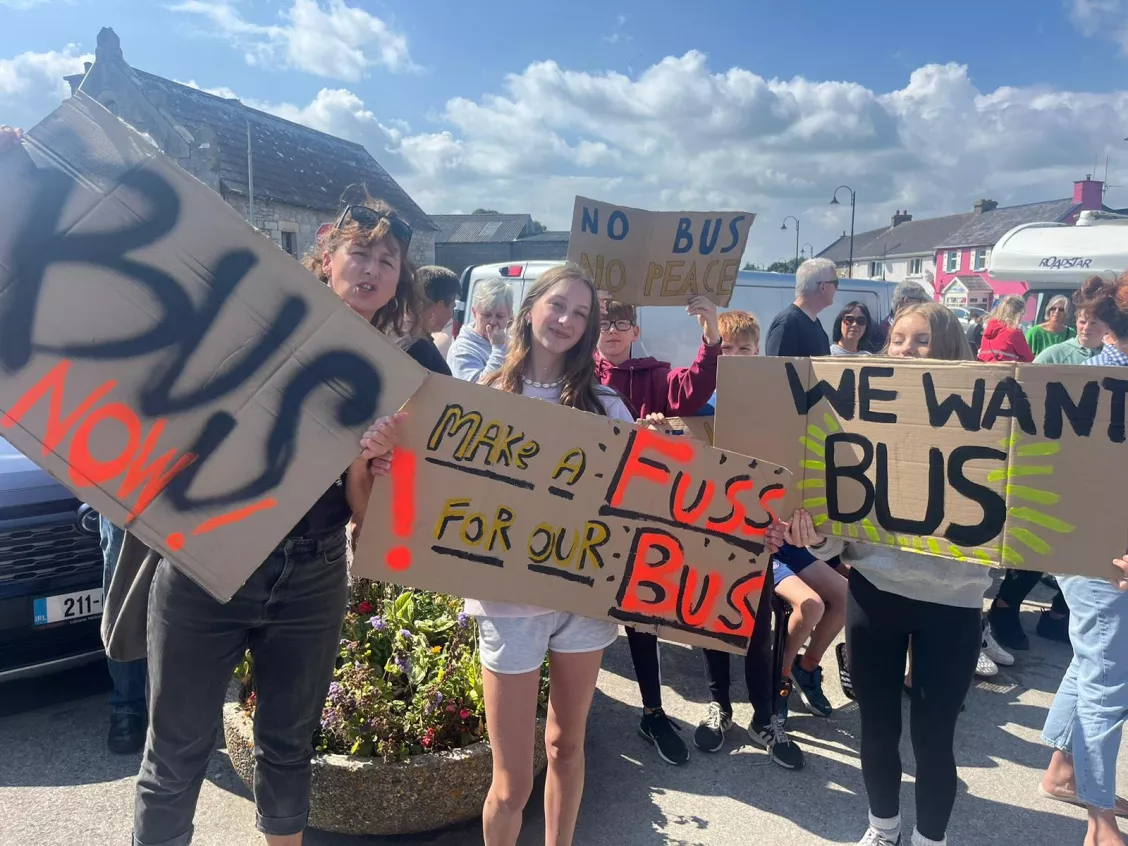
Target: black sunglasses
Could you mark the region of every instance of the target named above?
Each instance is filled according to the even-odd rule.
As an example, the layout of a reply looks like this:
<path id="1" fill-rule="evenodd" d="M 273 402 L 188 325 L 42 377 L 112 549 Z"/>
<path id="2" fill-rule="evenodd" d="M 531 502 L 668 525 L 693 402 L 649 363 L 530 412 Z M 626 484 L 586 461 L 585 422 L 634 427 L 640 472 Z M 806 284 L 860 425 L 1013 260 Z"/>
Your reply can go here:
<path id="1" fill-rule="evenodd" d="M 867 317 L 860 315 L 858 316 L 849 316 L 843 317 L 842 322 L 849 326 L 858 325 L 865 326 L 867 323 Z"/>
<path id="2" fill-rule="evenodd" d="M 334 225 L 334 229 L 340 229 L 347 219 L 350 219 L 363 229 L 374 229 L 381 220 L 388 220 L 390 232 L 408 248 L 410 244 L 413 232 L 412 227 L 406 222 L 396 216 L 377 211 L 366 206 L 350 204 L 346 206 Z"/>

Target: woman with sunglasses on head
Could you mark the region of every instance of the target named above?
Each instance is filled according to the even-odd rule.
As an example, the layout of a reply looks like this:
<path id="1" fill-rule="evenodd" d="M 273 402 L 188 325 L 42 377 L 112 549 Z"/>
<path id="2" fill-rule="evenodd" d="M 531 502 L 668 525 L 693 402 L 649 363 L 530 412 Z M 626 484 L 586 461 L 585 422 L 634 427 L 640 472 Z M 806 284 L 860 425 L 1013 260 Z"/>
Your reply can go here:
<path id="1" fill-rule="evenodd" d="M 1032 352 L 1035 357 L 1049 347 L 1066 341 L 1075 336 L 1076 330 L 1068 323 L 1070 299 L 1063 295 L 1056 295 L 1049 301 L 1045 313 L 1045 321 L 1028 329 L 1025 337 Z"/>
<path id="2" fill-rule="evenodd" d="M 226 688 L 247 649 L 252 654 L 257 705 L 255 713 L 255 795 L 257 826 L 271 846 L 300 846 L 309 811 L 311 740 L 319 721 L 335 664 L 347 598 L 346 528 L 351 518 L 361 518 L 371 482 L 369 462 L 381 454 L 372 448 L 372 432 L 388 430 L 394 423 L 386 418 L 376 422 L 358 445 L 358 459 L 324 493 L 227 603 L 220 603 L 164 559 L 157 568 L 148 598 L 149 729 L 135 795 L 134 846 L 185 846 L 191 842 L 195 807 L 219 727 Z M 304 264 L 357 314 L 384 332 L 401 332 L 414 303 L 413 272 L 408 256 L 411 228 L 382 202 L 348 206 L 333 227 L 325 227 Z"/>
<path id="3" fill-rule="evenodd" d="M 843 308 L 835 322 L 832 333 L 831 355 L 871 355 L 870 345 L 874 335 L 871 315 L 866 305 L 859 301 L 852 301 Z"/>

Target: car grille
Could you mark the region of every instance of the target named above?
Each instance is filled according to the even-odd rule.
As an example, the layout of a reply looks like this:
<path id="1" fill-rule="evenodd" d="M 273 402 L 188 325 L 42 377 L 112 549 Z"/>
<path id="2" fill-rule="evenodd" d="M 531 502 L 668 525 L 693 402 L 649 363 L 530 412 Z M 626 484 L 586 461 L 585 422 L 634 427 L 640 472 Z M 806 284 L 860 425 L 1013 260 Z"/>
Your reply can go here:
<path id="1" fill-rule="evenodd" d="M 29 527 L 0 532 L 0 589 L 42 579 L 63 579 L 102 569 L 103 561 L 98 537 L 82 532 L 71 522 Z"/>

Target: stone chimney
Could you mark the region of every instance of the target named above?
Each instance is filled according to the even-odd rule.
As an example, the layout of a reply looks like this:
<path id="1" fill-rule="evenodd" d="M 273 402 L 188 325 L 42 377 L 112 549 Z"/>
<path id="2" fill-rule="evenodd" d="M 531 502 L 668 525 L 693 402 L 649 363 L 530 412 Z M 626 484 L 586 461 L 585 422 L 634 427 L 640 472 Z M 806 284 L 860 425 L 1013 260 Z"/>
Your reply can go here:
<path id="1" fill-rule="evenodd" d="M 903 223 L 909 222 L 913 219 L 912 215 L 907 212 L 907 210 L 903 211 L 897 210 L 892 218 L 892 226 L 895 227 Z"/>
<path id="2" fill-rule="evenodd" d="M 996 209 L 998 205 L 996 201 L 988 199 L 979 199 L 974 205 L 973 210 L 975 214 L 982 214 Z"/>
<path id="3" fill-rule="evenodd" d="M 1091 175 L 1087 174 L 1084 180 L 1074 182 L 1073 203 L 1081 206 L 1082 210 L 1100 210 L 1103 205 L 1103 189 L 1105 184 L 1101 181 L 1093 180 Z"/>
<path id="4" fill-rule="evenodd" d="M 119 37 L 111 27 L 103 27 L 98 34 L 96 44 L 95 58 L 96 62 L 103 62 L 116 60 L 124 63 L 124 58 Z"/>

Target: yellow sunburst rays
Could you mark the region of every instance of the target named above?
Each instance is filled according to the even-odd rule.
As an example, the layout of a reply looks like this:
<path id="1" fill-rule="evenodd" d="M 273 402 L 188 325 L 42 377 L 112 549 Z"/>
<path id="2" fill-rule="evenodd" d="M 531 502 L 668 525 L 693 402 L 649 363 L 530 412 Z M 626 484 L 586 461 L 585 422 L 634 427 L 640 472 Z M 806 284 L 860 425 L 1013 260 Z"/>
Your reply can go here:
<path id="1" fill-rule="evenodd" d="M 1069 534 L 1076 530 L 1076 526 L 1028 505 L 1014 504 L 1018 501 L 1041 506 L 1054 506 L 1062 500 L 1061 495 L 1044 489 L 1014 482 L 1013 480 L 1039 476 L 1053 476 L 1055 468 L 1052 464 L 1044 463 L 1037 464 L 1021 463 L 1016 459 L 1043 459 L 1060 453 L 1060 442 L 1048 442 L 1018 446 L 1023 437 L 1019 432 L 998 442 L 1008 453 L 1014 447 L 1012 459 L 1006 469 L 992 470 L 987 475 L 987 482 L 1003 482 L 1007 503 L 1008 521 L 1020 521 L 1050 532 Z M 1007 537 L 1041 555 L 1051 555 L 1054 551 L 1054 547 L 1034 530 L 1021 526 L 1011 525 L 1007 532 Z M 1001 543 L 999 550 L 999 558 L 1003 564 L 1017 566 L 1025 565 L 1025 556 L 1008 543 Z M 972 557 L 985 563 L 994 563 L 991 555 L 981 548 L 971 550 Z"/>
<path id="2" fill-rule="evenodd" d="M 816 491 L 825 488 L 825 478 L 804 478 L 798 485 L 800 490 L 816 492 L 802 500 L 802 507 L 811 511 L 815 527 L 821 527 L 830 521 L 830 534 L 860 539 L 859 524 L 868 541 L 924 554 L 949 556 L 961 561 L 975 561 L 985 564 L 997 563 L 989 550 L 981 547 L 965 550 L 937 537 L 924 538 L 883 532 L 867 517 L 858 524 L 831 521 L 825 510 L 827 498 Z M 1055 474 L 1053 464 L 1024 464 L 1012 459 L 1007 469 L 990 471 L 986 477 L 989 482 L 1004 481 L 1008 504 L 1019 500 L 1041 506 L 1052 506 L 1061 501 L 1061 495 L 1044 489 L 1016 483 L 1011 480 Z M 841 429 L 836 419 L 828 413 L 823 417 L 826 430 L 812 423 L 799 441 L 813 457 L 800 461 L 804 469 L 826 472 L 825 442 L 828 433 Z M 1044 530 L 1062 534 L 1072 533 L 1076 529 L 1074 525 L 1027 505 L 1007 504 L 1010 520 L 1025 522 Z M 1045 458 L 1060 453 L 1060 442 L 1050 442 L 1018 446 L 1023 436 L 1017 433 L 999 442 L 1006 450 L 1016 446 L 1014 458 Z M 1033 530 L 1022 526 L 1011 526 L 1008 535 L 1015 541 L 1042 555 L 1053 554 L 1053 546 Z M 997 554 L 1003 564 L 1022 566 L 1026 559 L 1012 545 L 1003 542 Z"/>
<path id="3" fill-rule="evenodd" d="M 836 419 L 827 412 L 823 419 L 826 427 L 825 431 L 817 425 L 809 424 L 805 435 L 800 438 L 800 442 L 813 457 L 801 460 L 800 464 L 804 469 L 825 472 L 826 468 L 825 443 L 828 433 L 838 432 L 840 427 Z M 864 518 L 858 523 L 844 524 L 838 521 L 831 521 L 830 533 L 836 536 L 846 535 L 852 538 L 860 538 L 859 524 L 869 541 L 881 543 L 881 533 L 871 520 Z M 827 502 L 826 496 L 816 494 L 802 499 L 802 507 L 812 512 L 812 519 L 815 527 L 822 527 L 830 518 L 826 511 L 818 512 L 817 509 L 825 509 Z M 825 477 L 823 478 L 808 478 L 801 480 L 798 486 L 800 490 L 825 489 Z"/>

